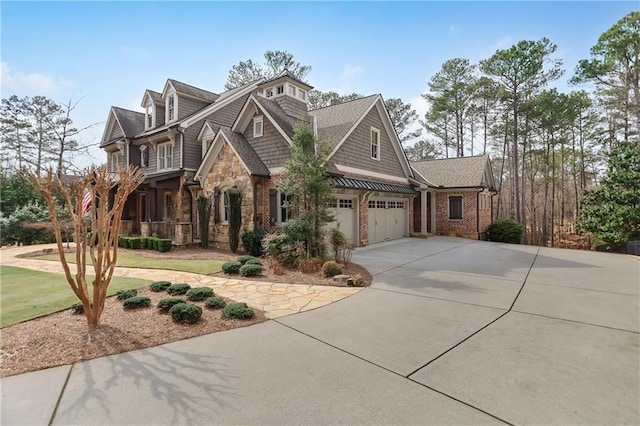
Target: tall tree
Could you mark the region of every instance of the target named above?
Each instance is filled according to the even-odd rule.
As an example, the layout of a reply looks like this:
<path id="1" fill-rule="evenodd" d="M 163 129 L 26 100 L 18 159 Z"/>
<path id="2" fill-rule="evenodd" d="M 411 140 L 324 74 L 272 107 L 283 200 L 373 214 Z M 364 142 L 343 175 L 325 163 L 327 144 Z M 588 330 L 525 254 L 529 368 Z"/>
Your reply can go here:
<path id="1" fill-rule="evenodd" d="M 310 90 L 308 98 L 308 106 L 309 110 L 313 110 L 346 102 L 358 99 L 364 96 L 355 92 L 347 95 L 341 95 L 333 91 L 323 92 L 319 90 Z"/>
<path id="2" fill-rule="evenodd" d="M 640 132 L 640 12 L 634 11 L 625 16 L 600 36 L 597 42 L 591 49 L 591 59 L 580 60 L 571 83 L 595 82 L 599 89 L 615 100 L 609 107 L 619 111 L 621 115 L 622 136 L 625 141 L 629 140 L 630 136 L 638 136 Z"/>
<path id="3" fill-rule="evenodd" d="M 439 157 L 441 153 L 434 143 L 426 140 L 420 140 L 413 145 L 409 147 L 405 147 L 404 151 L 410 161 L 416 161 L 431 160 Z"/>
<path id="4" fill-rule="evenodd" d="M 311 66 L 307 65 L 303 65 L 294 60 L 293 54 L 286 51 L 273 51 L 267 50 L 264 55 L 265 62 L 261 65 L 251 60 L 241 61 L 237 64 L 233 66 L 229 72 L 225 86 L 225 90 L 230 90 L 256 80 L 263 77 L 268 79 L 273 77 L 286 69 L 295 77 L 302 81 L 305 81 L 306 76 L 311 70 Z"/>
<path id="5" fill-rule="evenodd" d="M 403 145 L 408 141 L 416 138 L 420 136 L 422 130 L 419 128 L 412 129 L 418 118 L 416 111 L 412 109 L 410 103 L 405 103 L 399 98 L 390 98 L 385 101 L 385 106 L 389 113 L 390 117 L 400 141 Z"/>
<path id="6" fill-rule="evenodd" d="M 550 58 L 558 48 L 545 37 L 537 41 L 521 41 L 507 49 L 497 51 L 493 56 L 486 60 L 480 61 L 480 67 L 483 73 L 493 78 L 505 90 L 505 97 L 511 109 L 512 121 L 511 147 L 512 163 L 511 171 L 513 176 L 515 218 L 519 223 L 523 221 L 519 163 L 520 159 L 519 150 L 519 141 L 520 118 L 522 106 L 530 96 L 546 86 L 549 82 L 554 81 L 563 74 L 562 65 L 562 60 Z"/>
<path id="7" fill-rule="evenodd" d="M 21 98 L 14 95 L 2 100 L 0 112 L 0 128 L 2 143 L 2 148 L 3 168 L 8 169 L 14 168 L 20 170 L 26 163 L 26 159 L 31 157 L 30 147 L 27 143 L 27 135 L 30 130 L 31 124 L 27 117 L 26 104 L 29 100 L 28 98 Z"/>

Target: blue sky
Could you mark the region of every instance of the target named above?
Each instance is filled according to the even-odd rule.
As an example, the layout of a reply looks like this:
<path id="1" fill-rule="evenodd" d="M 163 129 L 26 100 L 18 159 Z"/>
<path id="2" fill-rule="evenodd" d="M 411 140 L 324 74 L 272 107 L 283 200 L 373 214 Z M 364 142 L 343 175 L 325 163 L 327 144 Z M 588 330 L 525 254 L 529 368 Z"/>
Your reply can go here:
<path id="1" fill-rule="evenodd" d="M 566 83 L 579 59 L 588 58 L 589 51 L 600 35 L 626 14 L 639 8 L 637 1 L 577 2 L 202 2 L 3 2 L 1 6 L 1 27 L 2 97 L 44 95 L 60 102 L 83 97 L 72 117 L 78 126 L 102 123 L 83 134 L 83 143 L 98 143 L 111 104 L 137 110 L 146 88 L 161 91 L 167 78 L 172 78 L 216 92 L 222 91 L 229 69 L 241 60 L 262 60 L 265 50 L 285 50 L 291 52 L 299 62 L 313 66 L 307 80 L 319 90 L 366 94 L 381 93 L 385 98 L 396 97 L 412 102 L 421 114 L 425 107 L 420 98 L 432 76 L 447 59 L 463 57 L 475 62 L 489 57 L 496 49 L 507 48 L 522 39 L 537 40 L 545 36 L 558 46 L 556 57 L 564 59 L 566 74 L 557 84 L 561 90 L 569 90 Z M 91 157 L 80 160 L 82 164 L 103 162 L 106 158 L 95 148 Z"/>

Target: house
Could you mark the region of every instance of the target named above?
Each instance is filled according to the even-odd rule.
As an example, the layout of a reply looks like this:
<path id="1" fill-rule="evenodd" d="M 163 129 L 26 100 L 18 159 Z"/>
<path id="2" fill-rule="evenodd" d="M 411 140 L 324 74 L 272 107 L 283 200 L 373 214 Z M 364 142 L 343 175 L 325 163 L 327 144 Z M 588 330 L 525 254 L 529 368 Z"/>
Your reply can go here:
<path id="1" fill-rule="evenodd" d="M 187 244 L 199 239 L 200 233 L 196 200 L 202 193 L 212 200 L 212 216 L 210 224 L 210 241 L 217 247 L 228 247 L 228 208 L 225 195 L 227 188 L 236 187 L 242 190 L 242 231 L 279 227 L 293 216 L 287 206 L 287 195 L 277 191 L 277 182 L 290 156 L 294 127 L 299 122 L 309 124 L 320 142 L 330 143 L 331 153 L 327 161 L 327 170 L 332 179 L 334 200 L 331 208 L 337 220 L 329 225 L 339 228 L 354 246 L 361 246 L 386 240 L 436 232 L 456 233 L 477 238 L 487 223 L 473 224 L 470 194 L 477 194 L 481 184 L 487 193 L 493 189 L 493 179 L 490 175 L 474 184 L 453 187 L 454 181 L 443 180 L 420 163 L 410 164 L 405 155 L 381 96 L 375 95 L 308 112 L 307 99 L 311 87 L 285 71 L 270 80 L 261 79 L 223 93 L 213 93 L 169 78 L 162 91 L 145 90 L 141 103 L 144 113 L 111 107 L 101 143 L 108 156 L 108 166 L 115 170 L 119 165 L 130 164 L 142 167 L 146 173 L 146 180 L 129 199 L 123 217 L 123 233 L 142 236 L 153 235 L 172 239 L 175 244 Z M 440 219 L 440 208 L 449 209 L 447 202 L 462 210 L 462 219 Z M 458 195 L 463 197 L 459 204 L 454 201 Z"/>

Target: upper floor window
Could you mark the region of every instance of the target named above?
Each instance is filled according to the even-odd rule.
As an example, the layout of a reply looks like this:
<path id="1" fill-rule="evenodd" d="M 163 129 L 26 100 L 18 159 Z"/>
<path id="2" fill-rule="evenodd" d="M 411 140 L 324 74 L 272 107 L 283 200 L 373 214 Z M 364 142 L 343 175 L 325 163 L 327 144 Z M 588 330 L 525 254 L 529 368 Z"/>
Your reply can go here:
<path id="1" fill-rule="evenodd" d="M 172 94 L 167 97 L 166 104 L 166 121 L 169 122 L 174 121 L 177 117 L 177 98 L 175 94 Z"/>
<path id="2" fill-rule="evenodd" d="M 379 161 L 380 159 L 380 132 L 379 130 L 372 127 L 371 130 L 371 158 Z"/>
<path id="3" fill-rule="evenodd" d="M 147 146 L 145 145 L 141 145 L 139 149 L 140 149 L 140 166 L 143 167 L 147 167 L 148 165 L 148 159 Z"/>
<path id="4" fill-rule="evenodd" d="M 155 127 L 155 107 L 153 103 L 151 103 L 146 106 L 145 121 L 145 129 L 150 129 L 154 127 Z"/>
<path id="5" fill-rule="evenodd" d="M 303 90 L 299 89 L 298 91 L 298 95 L 300 99 L 305 100 L 306 100 L 306 92 Z"/>
<path id="6" fill-rule="evenodd" d="M 119 168 L 120 167 L 124 165 L 124 155 L 120 150 L 110 153 L 109 159 L 110 161 L 110 170 L 113 172 L 118 172 Z"/>
<path id="7" fill-rule="evenodd" d="M 207 138 L 202 141 L 202 157 L 203 159 L 206 154 L 213 141 L 213 138 Z"/>
<path id="8" fill-rule="evenodd" d="M 280 85 L 276 87 L 276 94 L 279 95 L 284 93 L 284 86 L 282 85 Z"/>
<path id="9" fill-rule="evenodd" d="M 291 85 L 287 86 L 289 87 L 289 94 L 293 96 L 296 96 L 296 87 Z"/>
<path id="10" fill-rule="evenodd" d="M 292 197 L 291 195 L 280 193 L 280 222 L 285 223 L 293 217 L 293 209 L 291 205 Z"/>
<path id="11" fill-rule="evenodd" d="M 263 135 L 263 117 L 261 116 L 257 116 L 253 118 L 253 137 L 259 137 Z"/>
<path id="12" fill-rule="evenodd" d="M 166 143 L 164 144 L 160 144 L 157 146 L 158 166 L 158 170 L 165 170 L 173 168 L 173 143 Z"/>
<path id="13" fill-rule="evenodd" d="M 268 98 L 273 97 L 274 93 L 272 86 L 271 88 L 265 89 L 265 96 Z"/>
<path id="14" fill-rule="evenodd" d="M 460 195 L 453 195 L 448 197 L 449 203 L 449 212 L 448 219 L 459 220 L 463 219 L 463 197 Z"/>

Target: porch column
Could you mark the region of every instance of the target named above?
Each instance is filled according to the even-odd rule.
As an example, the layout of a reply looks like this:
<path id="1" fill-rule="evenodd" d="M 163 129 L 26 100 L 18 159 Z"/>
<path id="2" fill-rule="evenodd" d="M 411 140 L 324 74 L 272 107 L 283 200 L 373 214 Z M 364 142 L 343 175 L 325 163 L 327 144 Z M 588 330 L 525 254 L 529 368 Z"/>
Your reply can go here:
<path id="1" fill-rule="evenodd" d="M 436 228 L 436 194 L 435 190 L 430 192 L 431 200 L 431 234 L 435 235 L 437 231 Z"/>
<path id="2" fill-rule="evenodd" d="M 422 190 L 421 193 L 421 234 L 426 235 L 427 233 L 427 198 L 429 194 L 426 190 Z"/>

